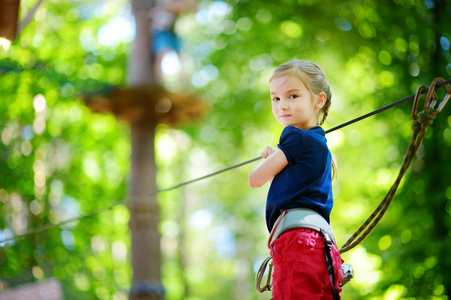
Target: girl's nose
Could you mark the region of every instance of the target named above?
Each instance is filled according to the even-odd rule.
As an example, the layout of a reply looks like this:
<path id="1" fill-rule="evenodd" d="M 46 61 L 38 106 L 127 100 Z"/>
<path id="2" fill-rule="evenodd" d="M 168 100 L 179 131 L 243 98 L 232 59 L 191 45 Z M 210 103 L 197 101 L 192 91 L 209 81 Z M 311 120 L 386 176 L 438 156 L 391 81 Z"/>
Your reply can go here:
<path id="1" fill-rule="evenodd" d="M 280 108 L 283 110 L 287 110 L 288 108 L 288 104 L 286 102 L 282 102 L 280 105 Z"/>

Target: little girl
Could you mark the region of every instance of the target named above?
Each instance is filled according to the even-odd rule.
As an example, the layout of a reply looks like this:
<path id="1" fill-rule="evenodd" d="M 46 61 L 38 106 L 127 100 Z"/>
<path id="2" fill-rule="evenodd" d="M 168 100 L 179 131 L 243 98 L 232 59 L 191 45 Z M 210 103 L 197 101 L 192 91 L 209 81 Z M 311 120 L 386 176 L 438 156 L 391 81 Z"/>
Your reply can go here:
<path id="1" fill-rule="evenodd" d="M 323 71 L 316 63 L 300 60 L 293 60 L 279 66 L 274 72 L 270 80 L 270 92 L 272 103 L 272 111 L 276 119 L 284 127 L 277 149 L 267 146 L 261 156 L 265 159 L 249 173 L 249 183 L 251 187 L 259 187 L 271 180 L 266 207 L 266 223 L 271 235 L 268 243 L 274 267 L 272 288 L 274 300 L 293 299 L 339 299 L 340 285 L 343 279 L 341 258 L 331 229 L 329 217 L 333 204 L 332 187 L 332 177 L 336 169 L 326 143 L 325 132 L 320 126 L 326 119 L 331 102 L 331 94 L 329 85 Z"/>

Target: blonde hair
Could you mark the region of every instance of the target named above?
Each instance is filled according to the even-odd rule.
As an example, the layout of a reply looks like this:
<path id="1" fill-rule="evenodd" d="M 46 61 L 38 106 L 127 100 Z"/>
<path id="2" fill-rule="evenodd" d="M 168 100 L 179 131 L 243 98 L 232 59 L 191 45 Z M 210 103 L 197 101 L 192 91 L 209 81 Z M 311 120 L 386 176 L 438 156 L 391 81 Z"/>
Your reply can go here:
<path id="1" fill-rule="evenodd" d="M 270 83 L 274 79 L 280 76 L 287 75 L 294 76 L 300 79 L 313 96 L 315 97 L 324 92 L 326 96 L 326 101 L 320 112 L 323 114 L 321 121 L 317 124 L 323 125 L 327 117 L 331 103 L 332 96 L 329 84 L 325 76 L 323 69 L 316 63 L 308 61 L 295 59 L 282 64 L 275 69 L 270 79 Z M 334 157 L 332 157 L 332 178 L 336 180 L 337 172 L 337 166 Z"/>
<path id="2" fill-rule="evenodd" d="M 300 79 L 313 96 L 317 97 L 320 93 L 324 92 L 326 96 L 326 101 L 324 106 L 322 107 L 321 112 L 323 116 L 321 120 L 318 124 L 323 125 L 328 115 L 328 112 L 331 105 L 331 100 L 332 96 L 329 84 L 321 67 L 317 64 L 309 61 L 301 60 L 293 60 L 285 63 L 276 68 L 271 77 L 270 82 L 275 78 L 284 75 L 289 75 L 294 76 Z"/>

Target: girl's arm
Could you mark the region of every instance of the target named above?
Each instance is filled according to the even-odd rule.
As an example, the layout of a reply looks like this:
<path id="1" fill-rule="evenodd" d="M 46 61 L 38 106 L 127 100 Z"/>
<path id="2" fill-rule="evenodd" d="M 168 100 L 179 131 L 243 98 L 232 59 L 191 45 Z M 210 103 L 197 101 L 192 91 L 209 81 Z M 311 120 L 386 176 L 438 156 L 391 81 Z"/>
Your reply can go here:
<path id="1" fill-rule="evenodd" d="M 288 162 L 283 151 L 278 148 L 274 149 L 268 146 L 265 151 L 262 153 L 262 157 L 266 159 L 257 165 L 250 173 L 248 178 L 250 186 L 254 188 L 260 187 L 280 172 L 288 163 Z"/>

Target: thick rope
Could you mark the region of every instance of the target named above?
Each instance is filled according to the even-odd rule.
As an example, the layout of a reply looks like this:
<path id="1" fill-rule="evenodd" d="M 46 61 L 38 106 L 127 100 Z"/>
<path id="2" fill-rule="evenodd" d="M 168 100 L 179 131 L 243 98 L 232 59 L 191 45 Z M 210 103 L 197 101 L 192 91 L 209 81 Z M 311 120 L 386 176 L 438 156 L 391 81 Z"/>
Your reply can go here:
<path id="1" fill-rule="evenodd" d="M 370 216 L 340 249 L 340 253 L 345 253 L 353 248 L 363 241 L 379 222 L 387 210 L 396 192 L 403 177 L 411 163 L 425 135 L 428 126 L 432 124 L 436 114 L 440 112 L 446 104 L 451 95 L 451 88 L 449 84 L 445 85 L 447 92 L 443 100 L 435 110 L 434 108 L 437 103 L 437 96 L 434 92 L 437 82 L 444 82 L 444 80 L 440 78 L 435 78 L 430 87 L 422 86 L 418 89 L 416 93 L 412 111 L 412 120 L 413 118 L 412 128 L 413 132 L 408 149 L 399 173 L 395 181 L 387 194 Z M 426 91 L 428 91 L 424 107 L 424 113 L 416 114 L 420 96 Z"/>
<path id="2" fill-rule="evenodd" d="M 341 253 L 347 252 L 359 244 L 371 232 L 381 219 L 387 210 L 396 192 L 403 177 L 411 163 L 424 137 L 426 128 L 432 123 L 434 116 L 430 113 L 425 113 L 423 112 L 418 120 L 414 120 L 412 127 L 414 129 L 408 149 L 399 173 L 394 183 L 387 194 L 376 209 L 357 231 L 347 241 L 340 250 Z"/>

